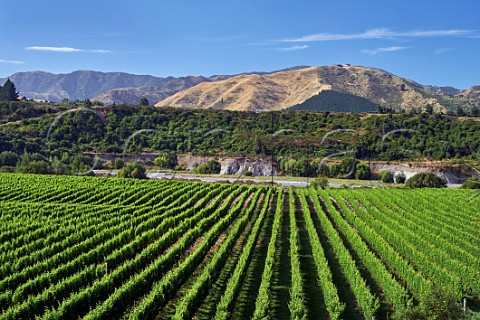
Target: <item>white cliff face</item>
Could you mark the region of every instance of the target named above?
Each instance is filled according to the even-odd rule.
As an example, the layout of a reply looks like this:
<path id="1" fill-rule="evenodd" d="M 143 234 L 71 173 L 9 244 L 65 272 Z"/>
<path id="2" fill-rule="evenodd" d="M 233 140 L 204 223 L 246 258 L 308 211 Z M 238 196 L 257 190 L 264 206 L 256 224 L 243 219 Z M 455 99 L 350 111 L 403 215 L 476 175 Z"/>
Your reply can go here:
<path id="1" fill-rule="evenodd" d="M 270 176 L 272 173 L 272 164 L 270 159 L 254 159 L 242 157 L 238 158 L 222 157 L 213 157 L 191 156 L 188 155 L 184 156 L 180 155 L 178 158 L 178 162 L 184 164 L 187 170 L 191 170 L 200 164 L 208 161 L 214 159 L 220 162 L 221 166 L 221 170 L 220 174 L 227 175 L 243 175 L 247 170 L 251 172 L 253 176 Z M 278 170 L 274 164 L 273 170 L 274 175 L 278 175 Z"/>
<path id="2" fill-rule="evenodd" d="M 403 173 L 407 179 L 418 173 L 423 172 L 432 172 L 441 177 L 445 178 L 449 185 L 461 185 L 471 175 L 469 172 L 465 172 L 461 170 L 456 170 L 452 168 L 445 168 L 433 166 L 423 165 L 412 165 L 404 163 L 393 164 L 379 163 L 374 162 L 369 164 L 370 167 L 374 173 L 379 173 L 385 170 L 393 172 L 395 176 L 399 173 Z"/>
<path id="3" fill-rule="evenodd" d="M 272 165 L 270 160 L 266 160 L 262 159 L 255 160 L 246 158 L 240 158 L 238 159 L 228 159 L 220 160 L 222 167 L 221 174 L 234 175 L 240 175 L 245 173 L 245 171 L 250 171 L 253 176 L 270 176 L 272 173 Z M 278 174 L 276 168 L 273 168 L 274 174 Z"/>

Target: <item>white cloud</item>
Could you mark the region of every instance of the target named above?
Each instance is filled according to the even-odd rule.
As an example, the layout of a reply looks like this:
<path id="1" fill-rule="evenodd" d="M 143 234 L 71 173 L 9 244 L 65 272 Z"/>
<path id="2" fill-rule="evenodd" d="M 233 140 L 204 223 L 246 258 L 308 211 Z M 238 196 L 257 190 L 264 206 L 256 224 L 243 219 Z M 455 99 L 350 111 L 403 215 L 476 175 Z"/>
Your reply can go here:
<path id="1" fill-rule="evenodd" d="M 300 46 L 294 46 L 290 47 L 280 48 L 273 49 L 273 50 L 280 51 L 295 51 L 307 49 L 310 46 L 306 45 L 302 45 Z"/>
<path id="2" fill-rule="evenodd" d="M 109 50 L 98 49 L 96 50 L 90 50 L 90 52 L 99 53 L 111 53 L 111 51 Z"/>
<path id="3" fill-rule="evenodd" d="M 455 50 L 452 48 L 440 48 L 438 49 L 437 49 L 433 52 L 436 54 L 441 54 L 447 52 Z"/>
<path id="4" fill-rule="evenodd" d="M 371 50 L 367 50 L 367 49 L 361 51 L 364 53 L 370 54 L 371 55 L 375 55 L 379 53 L 394 52 L 402 50 L 408 49 L 408 47 L 392 46 L 391 47 L 379 48 Z"/>
<path id="5" fill-rule="evenodd" d="M 21 64 L 25 63 L 23 61 L 13 60 L 8 60 L 0 59 L 0 63 L 15 64 Z"/>
<path id="6" fill-rule="evenodd" d="M 33 51 L 39 51 L 60 52 L 64 53 L 79 52 L 84 52 L 103 53 L 111 53 L 111 51 L 107 50 L 100 49 L 90 50 L 68 47 L 60 47 L 40 46 L 30 46 L 32 47 L 27 47 L 26 50 Z"/>
<path id="7" fill-rule="evenodd" d="M 398 33 L 397 37 L 439 37 L 458 36 L 462 36 L 467 35 L 473 33 L 473 30 L 472 30 L 450 29 L 452 30 L 441 30 L 419 31 L 415 31 L 403 33 Z"/>
<path id="8" fill-rule="evenodd" d="M 412 38 L 417 37 L 438 37 L 461 36 L 473 35 L 474 31 L 472 30 L 455 29 L 445 30 L 427 30 L 400 32 L 396 32 L 386 28 L 378 28 L 376 29 L 372 29 L 362 33 L 354 34 L 339 34 L 321 33 L 308 35 L 297 38 L 287 39 L 283 39 L 284 42 L 302 42 L 325 41 L 357 40 L 374 39 L 380 39 L 393 38 L 408 37 Z"/>
<path id="9" fill-rule="evenodd" d="M 75 48 L 67 47 L 57 47 L 39 46 L 33 46 L 25 48 L 28 50 L 35 51 L 42 51 L 61 52 L 80 52 L 84 50 Z"/>

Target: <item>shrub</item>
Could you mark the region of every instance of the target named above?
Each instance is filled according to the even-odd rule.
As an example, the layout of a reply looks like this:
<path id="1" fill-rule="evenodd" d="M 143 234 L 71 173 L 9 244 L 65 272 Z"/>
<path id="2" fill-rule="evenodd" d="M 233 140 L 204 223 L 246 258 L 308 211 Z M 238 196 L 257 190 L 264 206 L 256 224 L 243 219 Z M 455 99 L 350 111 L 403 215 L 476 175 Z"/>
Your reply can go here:
<path id="1" fill-rule="evenodd" d="M 355 178 L 361 180 L 366 180 L 370 179 L 371 175 L 371 170 L 367 163 L 361 162 L 360 162 L 356 164 L 355 171 Z"/>
<path id="2" fill-rule="evenodd" d="M 443 178 L 438 176 L 431 172 L 422 172 L 416 174 L 407 180 L 405 186 L 409 188 L 443 188 L 447 186 L 447 181 Z"/>
<path id="3" fill-rule="evenodd" d="M 158 157 L 154 159 L 154 164 L 158 167 L 164 169 L 168 169 L 175 168 L 175 167 L 177 164 L 177 158 L 175 154 L 162 154 L 164 155 L 159 155 Z"/>
<path id="4" fill-rule="evenodd" d="M 480 189 L 480 177 L 472 177 L 468 179 L 463 183 L 461 188 L 466 189 Z"/>
<path id="5" fill-rule="evenodd" d="M 362 167 L 354 157 L 344 157 L 338 166 L 338 171 L 337 176 L 347 178 L 352 178 L 352 176 L 356 176 L 356 169 L 359 164 L 361 168 Z M 362 178 L 357 178 L 360 179 Z"/>
<path id="6" fill-rule="evenodd" d="M 243 173 L 244 176 L 253 176 L 253 175 L 252 171 L 248 170 L 245 170 Z"/>
<path id="7" fill-rule="evenodd" d="M 114 164 L 112 160 L 109 160 L 107 161 L 103 164 L 103 167 L 106 169 L 112 169 L 114 168 Z"/>
<path id="8" fill-rule="evenodd" d="M 393 319 L 462 319 L 470 319 L 471 317 L 463 312 L 461 302 L 457 300 L 455 293 L 449 288 L 436 285 L 435 284 L 432 292 L 423 295 L 419 305 L 415 306 L 410 304 L 403 310 L 399 310 L 394 314 Z"/>
<path id="9" fill-rule="evenodd" d="M 315 187 L 313 188 L 317 188 L 319 187 L 323 189 L 328 186 L 328 184 L 329 182 L 327 177 L 323 175 L 319 175 L 311 182 L 310 186 Z"/>
<path id="10" fill-rule="evenodd" d="M 125 166 L 124 161 L 120 158 L 116 158 L 114 162 L 114 168 L 117 169 L 121 169 Z"/>
<path id="11" fill-rule="evenodd" d="M 401 184 L 405 183 L 406 179 L 406 177 L 404 173 L 402 172 L 395 174 L 395 183 L 400 184 Z"/>
<path id="12" fill-rule="evenodd" d="M 0 153 L 0 167 L 5 166 L 13 167 L 15 166 L 19 159 L 18 155 L 16 153 L 9 151 L 5 151 Z"/>
<path id="13" fill-rule="evenodd" d="M 380 173 L 381 181 L 385 183 L 393 183 L 394 181 L 394 176 L 393 172 L 386 170 L 381 172 Z"/>
<path id="14" fill-rule="evenodd" d="M 328 166 L 328 177 L 332 178 L 338 175 L 339 171 L 339 165 L 338 165 L 334 163 L 330 163 Z"/>
<path id="15" fill-rule="evenodd" d="M 318 174 L 321 175 L 328 177 L 330 176 L 329 167 L 327 164 L 322 164 L 320 165 L 319 163 Z"/>
<path id="16" fill-rule="evenodd" d="M 89 157 L 84 156 L 80 155 L 74 155 L 70 160 L 70 171 L 75 174 L 84 174 L 88 172 L 91 172 L 93 167 L 93 162 L 91 158 Z"/>
<path id="17" fill-rule="evenodd" d="M 97 170 L 102 169 L 103 169 L 104 164 L 103 160 L 102 160 L 97 156 L 96 155 L 93 161 L 93 168 Z"/>
<path id="18" fill-rule="evenodd" d="M 221 170 L 221 165 L 218 161 L 214 160 L 210 160 L 206 163 L 203 163 L 198 166 L 195 170 L 196 173 L 205 174 L 219 174 Z"/>
<path id="19" fill-rule="evenodd" d="M 169 163 L 166 157 L 164 156 L 160 156 L 154 159 L 154 165 L 160 168 L 167 168 L 169 164 Z"/>
<path id="20" fill-rule="evenodd" d="M 53 173 L 52 170 L 51 166 L 45 161 L 41 160 L 37 161 L 33 161 L 29 162 L 26 166 L 22 167 L 21 172 L 25 173 L 42 174 L 49 174 Z"/>
<path id="21" fill-rule="evenodd" d="M 59 175 L 66 175 L 71 174 L 69 167 L 68 167 L 56 157 L 54 157 L 51 161 L 51 165 L 53 173 Z"/>
<path id="22" fill-rule="evenodd" d="M 119 171 L 119 176 L 123 178 L 131 178 L 142 179 L 146 179 L 146 170 L 144 166 L 136 162 L 131 162 L 127 164 L 127 166 Z"/>
<path id="23" fill-rule="evenodd" d="M 185 167 L 183 165 L 179 164 L 177 164 L 174 169 L 174 171 L 185 171 Z"/>

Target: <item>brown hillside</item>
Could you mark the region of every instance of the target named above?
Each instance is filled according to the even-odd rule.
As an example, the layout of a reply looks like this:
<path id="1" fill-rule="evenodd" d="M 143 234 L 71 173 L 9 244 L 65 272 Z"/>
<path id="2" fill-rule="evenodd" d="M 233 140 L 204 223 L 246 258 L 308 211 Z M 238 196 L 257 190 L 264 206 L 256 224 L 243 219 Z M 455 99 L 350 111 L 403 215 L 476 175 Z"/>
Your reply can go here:
<path id="1" fill-rule="evenodd" d="M 473 86 L 463 92 L 462 95 L 466 97 L 466 98 L 475 99 L 480 99 L 480 86 Z"/>
<path id="2" fill-rule="evenodd" d="M 156 104 L 156 106 L 167 106 L 183 108 L 209 108 L 235 110 L 253 110 L 257 111 L 282 110 L 300 103 L 324 90 L 334 90 L 354 94 L 368 99 L 377 104 L 398 109 L 409 109 L 413 107 L 423 107 L 429 104 L 440 110 L 444 107 L 434 98 L 427 94 L 423 86 L 409 80 L 401 78 L 379 69 L 359 66 L 341 65 L 331 65 L 333 66 L 311 67 L 295 70 L 283 71 L 265 75 L 251 74 L 238 75 L 225 80 L 212 82 L 204 82 L 186 90 L 177 93 Z"/>
<path id="3" fill-rule="evenodd" d="M 264 110 L 278 110 L 285 109 L 293 105 L 301 102 L 325 89 L 330 89 L 330 86 L 321 84 L 318 80 L 316 66 L 303 69 L 288 71 L 284 71 L 266 75 L 250 74 L 239 75 L 225 80 L 207 83 L 202 83 L 187 90 L 182 91 L 156 104 L 156 106 L 168 106 L 186 108 L 213 108 L 217 109 L 263 111 Z"/>

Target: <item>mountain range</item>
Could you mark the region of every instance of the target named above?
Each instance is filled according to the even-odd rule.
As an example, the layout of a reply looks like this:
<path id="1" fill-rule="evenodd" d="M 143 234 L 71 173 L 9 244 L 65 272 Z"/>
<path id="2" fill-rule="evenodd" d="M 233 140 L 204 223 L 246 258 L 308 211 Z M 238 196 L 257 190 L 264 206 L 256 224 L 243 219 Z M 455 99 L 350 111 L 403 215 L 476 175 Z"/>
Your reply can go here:
<path id="1" fill-rule="evenodd" d="M 137 75 L 120 72 L 109 72 L 87 71 L 81 70 L 66 74 L 55 74 L 39 71 L 15 73 L 9 77 L 15 84 L 20 96 L 24 96 L 30 99 L 56 101 L 61 101 L 65 99 L 74 100 L 81 100 L 88 99 L 101 101 L 108 104 L 114 103 L 125 103 L 136 104 L 142 97 L 146 97 L 153 101 L 160 101 L 169 96 L 181 90 L 205 81 L 209 81 L 209 78 L 192 76 L 179 78 L 170 77 L 162 78 L 149 75 Z M 0 79 L 2 84 L 6 79 Z"/>
<path id="2" fill-rule="evenodd" d="M 20 95 L 32 99 L 55 101 L 88 99 L 101 101 L 107 104 L 120 103 L 137 104 L 143 96 L 158 107 L 167 106 L 185 108 L 211 108 L 218 109 L 264 111 L 271 110 L 283 110 L 295 106 L 299 110 L 306 101 L 310 101 L 307 105 L 311 105 L 311 99 L 331 91 L 339 93 L 334 95 L 337 100 L 347 96 L 350 102 L 353 95 L 373 104 L 395 109 L 423 108 L 430 104 L 437 112 L 458 107 L 480 106 L 480 86 L 473 86 L 465 91 L 451 87 L 439 87 L 428 85 L 422 85 L 414 81 L 396 76 L 386 71 L 370 67 L 340 64 L 327 66 L 299 66 L 272 72 L 254 72 L 230 75 L 171 77 L 157 77 L 149 75 L 136 75 L 119 72 L 77 71 L 66 74 L 55 74 L 39 71 L 15 73 L 9 77 L 15 84 Z M 316 99 L 316 101 L 331 101 L 328 99 Z M 0 79 L 1 84 L 7 79 Z"/>

